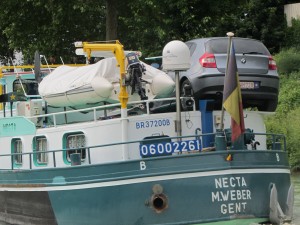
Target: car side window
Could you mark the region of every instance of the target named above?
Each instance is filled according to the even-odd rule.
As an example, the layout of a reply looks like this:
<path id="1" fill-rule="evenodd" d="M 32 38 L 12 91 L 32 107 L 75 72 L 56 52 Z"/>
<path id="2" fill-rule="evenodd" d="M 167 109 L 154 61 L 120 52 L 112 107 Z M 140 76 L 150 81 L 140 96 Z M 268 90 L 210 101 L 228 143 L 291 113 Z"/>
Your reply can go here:
<path id="1" fill-rule="evenodd" d="M 190 56 L 192 56 L 196 48 L 196 44 L 192 42 L 186 42 L 186 44 L 188 47 L 190 51 Z"/>

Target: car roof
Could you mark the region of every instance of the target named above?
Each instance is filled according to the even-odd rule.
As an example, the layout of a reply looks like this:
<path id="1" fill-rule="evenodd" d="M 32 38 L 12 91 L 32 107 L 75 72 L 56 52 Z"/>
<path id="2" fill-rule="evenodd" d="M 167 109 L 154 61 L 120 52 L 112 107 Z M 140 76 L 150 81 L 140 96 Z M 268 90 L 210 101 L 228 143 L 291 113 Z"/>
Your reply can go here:
<path id="1" fill-rule="evenodd" d="M 193 39 L 186 42 L 187 43 L 194 43 L 198 46 L 205 46 L 206 50 L 213 53 L 216 53 L 215 50 L 218 52 L 219 50 L 222 52 L 227 52 L 225 46 L 223 45 L 228 45 L 227 43 L 228 37 L 205 37 L 207 38 L 203 38 Z M 253 49 L 256 49 L 257 52 L 260 52 L 266 55 L 270 55 L 269 51 L 261 41 L 254 39 L 237 37 L 233 37 L 233 41 L 235 41 L 236 39 L 235 46 L 236 52 L 239 52 L 239 50 L 242 52 L 250 52 L 252 48 Z M 211 44 L 207 44 L 211 42 L 212 40 L 215 44 L 214 43 L 211 47 Z M 249 41 L 252 43 L 250 44 L 245 44 L 245 42 Z M 219 43 L 218 39 L 219 40 L 221 41 Z M 213 48 L 215 49 L 210 49 Z"/>
<path id="2" fill-rule="evenodd" d="M 204 38 L 198 38 L 192 39 L 186 42 L 204 42 L 215 39 L 228 39 L 228 37 L 206 37 Z M 255 39 L 247 38 L 237 37 L 233 37 L 233 39 L 238 39 L 249 40 L 261 42 L 261 41 Z"/>

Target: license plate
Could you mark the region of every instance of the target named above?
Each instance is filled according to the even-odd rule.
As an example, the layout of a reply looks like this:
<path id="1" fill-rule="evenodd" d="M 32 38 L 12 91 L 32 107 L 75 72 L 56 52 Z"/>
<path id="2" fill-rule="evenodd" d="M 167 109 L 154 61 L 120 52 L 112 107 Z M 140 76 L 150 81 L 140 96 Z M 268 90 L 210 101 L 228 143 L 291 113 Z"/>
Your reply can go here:
<path id="1" fill-rule="evenodd" d="M 255 89 L 259 88 L 259 83 L 257 82 L 240 82 L 240 85 L 241 89 Z"/>

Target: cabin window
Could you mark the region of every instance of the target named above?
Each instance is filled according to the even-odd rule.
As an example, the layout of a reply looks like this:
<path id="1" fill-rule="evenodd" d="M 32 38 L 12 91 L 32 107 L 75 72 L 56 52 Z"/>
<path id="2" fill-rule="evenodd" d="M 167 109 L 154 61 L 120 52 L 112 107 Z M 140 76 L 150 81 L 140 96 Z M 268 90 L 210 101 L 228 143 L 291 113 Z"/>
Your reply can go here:
<path id="1" fill-rule="evenodd" d="M 71 133 L 73 134 L 69 134 L 65 135 L 65 148 L 69 150 L 66 150 L 65 153 L 65 159 L 66 159 L 68 164 L 71 162 L 70 157 L 71 154 L 76 153 L 80 153 L 81 157 L 81 159 L 83 162 L 86 158 L 86 148 L 85 150 L 86 142 L 85 135 L 82 133 Z"/>
<path id="2" fill-rule="evenodd" d="M 13 91 L 21 94 L 32 95 L 38 95 L 38 86 L 37 82 L 33 79 L 22 79 L 20 83 L 20 80 L 18 79 L 13 82 Z M 25 90 L 25 94 L 24 92 Z"/>
<path id="3" fill-rule="evenodd" d="M 48 151 L 47 144 L 47 140 L 45 136 L 38 136 L 40 137 L 35 137 L 33 144 L 35 152 L 34 157 L 34 161 L 36 165 L 46 165 L 48 162 L 48 156 L 47 149 Z"/>
<path id="4" fill-rule="evenodd" d="M 14 154 L 18 154 L 13 156 L 13 161 L 15 166 L 21 166 L 22 164 L 22 155 L 23 147 L 21 139 L 13 139 L 12 142 L 12 153 Z"/>

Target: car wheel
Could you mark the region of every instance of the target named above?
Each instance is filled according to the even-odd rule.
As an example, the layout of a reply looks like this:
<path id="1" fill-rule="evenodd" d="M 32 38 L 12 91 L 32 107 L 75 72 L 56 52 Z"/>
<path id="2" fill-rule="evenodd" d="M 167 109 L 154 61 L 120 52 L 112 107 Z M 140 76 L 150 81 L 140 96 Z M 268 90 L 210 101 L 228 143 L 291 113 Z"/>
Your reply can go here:
<path id="1" fill-rule="evenodd" d="M 258 105 L 258 110 L 261 111 L 274 112 L 276 110 L 278 102 L 277 98 L 276 100 L 270 100 L 266 102 L 266 104 L 259 106 Z"/>
<path id="2" fill-rule="evenodd" d="M 186 79 L 181 83 L 180 90 L 180 96 L 183 97 L 188 97 L 186 98 L 181 100 L 181 105 L 183 110 L 189 110 L 193 109 L 194 102 L 191 97 L 193 97 L 193 90 L 191 84 L 188 79 Z"/>
<path id="3" fill-rule="evenodd" d="M 267 106 L 267 107 L 266 111 L 273 112 L 276 110 L 278 102 L 277 98 L 276 100 L 272 100 L 268 101 Z"/>

